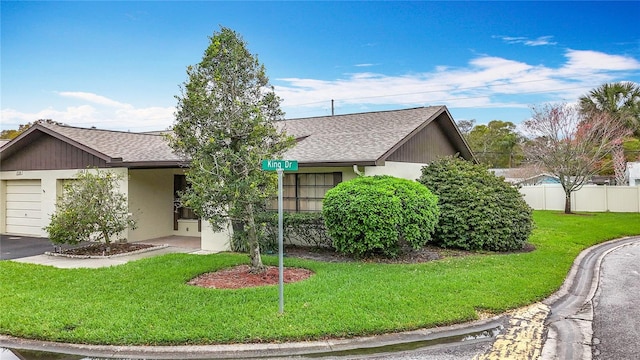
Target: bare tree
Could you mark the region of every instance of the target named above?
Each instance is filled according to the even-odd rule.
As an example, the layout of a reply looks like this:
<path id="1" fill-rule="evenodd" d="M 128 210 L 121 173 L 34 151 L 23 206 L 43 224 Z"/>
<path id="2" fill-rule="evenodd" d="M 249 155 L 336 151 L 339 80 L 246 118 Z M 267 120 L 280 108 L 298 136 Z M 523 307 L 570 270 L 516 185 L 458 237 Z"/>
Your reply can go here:
<path id="1" fill-rule="evenodd" d="M 525 153 L 529 161 L 546 169 L 549 173 L 558 177 L 565 193 L 565 213 L 571 213 L 571 196 L 572 192 L 579 190 L 590 178 L 598 173 L 602 161 L 611 154 L 615 147 L 630 132 L 624 123 L 604 112 L 597 112 L 583 113 L 578 107 L 564 104 L 534 107 L 532 117 L 524 123 L 525 130 L 530 139 L 525 148 Z"/>

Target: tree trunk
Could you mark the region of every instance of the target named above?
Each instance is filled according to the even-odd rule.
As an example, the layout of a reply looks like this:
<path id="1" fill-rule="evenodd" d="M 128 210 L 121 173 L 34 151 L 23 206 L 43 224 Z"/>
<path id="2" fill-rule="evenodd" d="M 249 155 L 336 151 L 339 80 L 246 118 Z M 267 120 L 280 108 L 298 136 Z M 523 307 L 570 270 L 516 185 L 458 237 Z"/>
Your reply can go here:
<path id="1" fill-rule="evenodd" d="M 257 235 L 254 216 L 253 205 L 250 203 L 246 205 L 246 220 L 247 240 L 249 248 L 249 255 L 251 263 L 250 273 L 260 273 L 265 271 L 265 268 L 262 262 L 261 257 L 258 239 L 257 240 Z"/>
<path id="2" fill-rule="evenodd" d="M 565 214 L 570 214 L 572 213 L 571 208 L 571 192 L 566 192 L 565 195 Z"/>
<path id="3" fill-rule="evenodd" d="M 623 186 L 628 184 L 627 176 L 626 171 L 626 160 L 624 154 L 624 149 L 621 143 L 615 145 L 612 155 L 615 178 L 615 186 Z"/>

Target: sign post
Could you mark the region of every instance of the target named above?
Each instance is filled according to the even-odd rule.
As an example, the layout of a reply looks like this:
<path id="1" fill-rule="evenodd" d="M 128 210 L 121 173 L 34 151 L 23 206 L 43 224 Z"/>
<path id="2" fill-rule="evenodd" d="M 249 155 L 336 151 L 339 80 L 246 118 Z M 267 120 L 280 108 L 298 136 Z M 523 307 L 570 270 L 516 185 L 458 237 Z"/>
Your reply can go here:
<path id="1" fill-rule="evenodd" d="M 295 160 L 262 160 L 262 170 L 269 171 L 276 171 L 278 176 L 278 247 L 279 269 L 279 312 L 282 314 L 284 310 L 284 296 L 283 291 L 284 277 L 283 254 L 283 175 L 284 171 L 298 171 L 298 162 Z"/>

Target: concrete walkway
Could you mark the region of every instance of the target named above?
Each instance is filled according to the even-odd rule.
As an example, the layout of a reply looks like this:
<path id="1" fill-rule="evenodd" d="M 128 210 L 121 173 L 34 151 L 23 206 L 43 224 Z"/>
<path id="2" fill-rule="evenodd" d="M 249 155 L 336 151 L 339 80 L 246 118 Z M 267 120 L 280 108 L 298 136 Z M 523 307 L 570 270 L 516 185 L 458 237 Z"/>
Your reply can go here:
<path id="1" fill-rule="evenodd" d="M 161 255 L 169 253 L 182 253 L 205 254 L 212 252 L 200 250 L 200 239 L 192 237 L 170 236 L 145 241 L 141 241 L 141 243 L 156 245 L 159 247 L 153 250 L 138 252 L 134 254 L 126 254 L 95 258 L 78 258 L 59 256 L 55 256 L 42 254 L 14 259 L 11 261 L 52 266 L 59 268 L 98 268 L 119 265 L 144 258 Z"/>

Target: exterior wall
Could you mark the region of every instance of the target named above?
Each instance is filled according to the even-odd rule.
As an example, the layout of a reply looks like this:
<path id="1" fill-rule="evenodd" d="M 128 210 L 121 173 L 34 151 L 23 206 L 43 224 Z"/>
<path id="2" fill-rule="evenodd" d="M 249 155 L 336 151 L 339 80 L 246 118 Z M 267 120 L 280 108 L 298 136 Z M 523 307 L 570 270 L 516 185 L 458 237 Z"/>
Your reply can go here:
<path id="1" fill-rule="evenodd" d="M 201 246 L 202 250 L 206 250 L 214 252 L 231 251 L 231 237 L 233 233 L 232 228 L 230 222 L 226 228 L 219 232 L 214 232 L 208 221 L 202 221 L 202 229 Z"/>
<path id="2" fill-rule="evenodd" d="M 640 212 L 640 186 L 585 186 L 572 194 L 572 211 L 601 212 L 609 211 L 614 212 Z M 524 196 L 525 201 L 534 209 L 539 210 L 564 210 L 564 205 L 565 197 L 563 189 L 560 185 L 541 185 L 537 186 L 526 186 L 518 189 Z"/>
<path id="3" fill-rule="evenodd" d="M 368 176 L 383 175 L 388 175 L 411 180 L 416 180 L 422 175 L 421 169 L 427 164 L 418 163 L 396 162 L 386 161 L 384 166 L 369 166 L 365 167 L 364 175 Z"/>
<path id="4" fill-rule="evenodd" d="M 629 186 L 636 186 L 640 185 L 640 162 L 628 162 L 627 165 L 628 176 L 629 182 Z"/>
<path id="5" fill-rule="evenodd" d="M 444 156 L 455 155 L 457 152 L 449 139 L 437 121 L 433 121 L 391 154 L 387 157 L 386 161 L 391 161 L 415 163 L 421 163 L 425 164 L 430 163 Z"/>
<path id="6" fill-rule="evenodd" d="M 62 193 L 62 184 L 65 180 L 75 178 L 79 171 L 86 171 L 83 169 L 74 169 L 70 170 L 56 170 L 10 171 L 4 171 L 0 172 L 0 181 L 2 184 L 0 187 L 0 196 L 2 197 L 0 204 L 2 222 L 0 222 L 0 233 L 6 233 L 6 214 L 4 214 L 6 207 L 6 182 L 13 180 L 40 180 L 42 189 L 41 216 L 41 228 L 48 225 L 50 217 L 55 211 L 55 204 L 57 199 Z M 122 174 L 124 178 L 120 185 L 119 191 L 128 195 L 128 180 L 126 176 L 127 172 L 127 168 L 115 168 L 108 170 L 117 173 Z M 40 237 L 48 237 L 46 232 L 43 228 L 40 232 Z M 128 236 L 125 232 L 124 237 Z"/>

